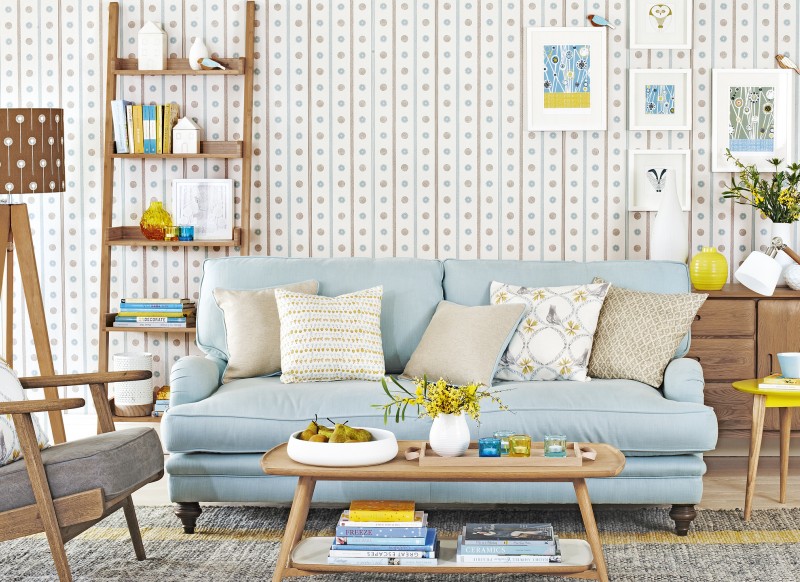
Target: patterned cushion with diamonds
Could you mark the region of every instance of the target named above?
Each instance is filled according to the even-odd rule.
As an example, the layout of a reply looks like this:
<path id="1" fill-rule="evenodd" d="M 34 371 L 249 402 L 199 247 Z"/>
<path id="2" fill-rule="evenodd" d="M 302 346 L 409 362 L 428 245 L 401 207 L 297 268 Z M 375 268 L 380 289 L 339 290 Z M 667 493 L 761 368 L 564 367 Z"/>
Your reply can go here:
<path id="1" fill-rule="evenodd" d="M 589 376 L 597 378 L 619 378 L 636 380 L 657 388 L 662 384 L 664 371 L 683 338 L 689 330 L 696 314 L 708 295 L 687 293 L 677 294 L 664 294 L 637 291 L 616 287 L 609 291 L 601 312 L 589 365 Z M 595 277 L 594 282 L 603 280 Z"/>
<path id="2" fill-rule="evenodd" d="M 553 287 L 531 288 L 493 282 L 489 291 L 492 304 L 521 303 L 527 307 L 501 361 L 495 377 L 504 380 L 528 381 L 533 380 L 570 380 L 585 381 L 597 322 L 607 292 L 610 287 L 609 283 Z"/>

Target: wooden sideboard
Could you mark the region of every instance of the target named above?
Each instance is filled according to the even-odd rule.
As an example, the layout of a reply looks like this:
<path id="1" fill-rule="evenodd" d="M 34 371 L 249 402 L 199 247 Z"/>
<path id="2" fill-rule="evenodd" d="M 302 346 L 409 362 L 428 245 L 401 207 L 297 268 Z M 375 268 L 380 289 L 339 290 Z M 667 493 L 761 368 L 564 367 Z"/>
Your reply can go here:
<path id="1" fill-rule="evenodd" d="M 749 437 L 752 418 L 752 396 L 735 390 L 730 385 L 732 381 L 764 376 L 781 371 L 775 354 L 785 351 L 800 351 L 800 292 L 785 288 L 777 288 L 772 298 L 759 295 L 738 284 L 729 284 L 719 291 L 711 291 L 707 300 L 698 313 L 692 327 L 692 340 L 688 357 L 699 360 L 703 368 L 705 379 L 705 403 L 713 407 L 717 415 L 721 437 Z M 765 421 L 765 431 L 777 431 L 779 427 L 777 410 L 768 409 Z M 793 426 L 800 426 L 800 409 L 794 409 Z"/>

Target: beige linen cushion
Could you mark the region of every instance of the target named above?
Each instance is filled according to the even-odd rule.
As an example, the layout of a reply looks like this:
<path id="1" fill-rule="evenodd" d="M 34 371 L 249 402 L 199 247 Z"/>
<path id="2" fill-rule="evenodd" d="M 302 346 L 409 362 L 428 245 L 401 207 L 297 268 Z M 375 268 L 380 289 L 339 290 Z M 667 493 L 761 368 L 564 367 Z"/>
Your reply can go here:
<path id="1" fill-rule="evenodd" d="M 468 307 L 445 301 L 441 301 L 417 348 L 412 355 L 402 374 L 403 378 L 421 378 L 425 375 L 432 380 L 443 378 L 450 384 L 465 385 L 475 381 L 490 386 L 499 361 L 506 348 L 525 309 L 524 304 L 510 304 Z"/>
<path id="2" fill-rule="evenodd" d="M 662 384 L 664 371 L 685 335 L 689 330 L 696 314 L 708 295 L 687 293 L 675 294 L 662 294 L 612 287 L 606 296 L 599 318 L 589 365 L 589 376 L 596 378 L 618 378 L 636 380 L 657 388 Z M 602 278 L 595 278 L 594 283 L 603 282 Z"/>
<path id="3" fill-rule="evenodd" d="M 236 379 L 263 376 L 280 372 L 280 321 L 274 291 L 279 288 L 301 293 L 315 295 L 318 291 L 318 283 L 315 279 L 276 287 L 254 290 L 235 290 L 216 288 L 213 292 L 217 304 L 223 312 L 226 331 L 226 339 L 229 359 L 222 381 L 226 383 Z"/>

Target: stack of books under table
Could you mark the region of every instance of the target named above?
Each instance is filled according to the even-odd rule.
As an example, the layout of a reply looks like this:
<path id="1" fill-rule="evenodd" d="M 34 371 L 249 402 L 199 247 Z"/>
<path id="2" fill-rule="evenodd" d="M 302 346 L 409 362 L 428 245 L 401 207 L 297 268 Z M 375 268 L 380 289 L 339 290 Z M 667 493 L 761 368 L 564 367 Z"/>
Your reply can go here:
<path id="1" fill-rule="evenodd" d="M 427 566 L 436 565 L 438 546 L 436 529 L 427 527 L 427 513 L 416 511 L 414 501 L 352 501 L 349 510 L 343 511 L 336 528 L 336 538 L 329 552 L 328 563 L 338 565 L 389 566 Z"/>
<path id="2" fill-rule="evenodd" d="M 548 523 L 520 524 L 489 524 L 469 523 L 463 529 L 458 539 L 456 562 L 467 564 L 508 565 L 538 565 L 557 564 L 562 562 L 558 536 L 554 535 L 552 525 Z"/>
<path id="3" fill-rule="evenodd" d="M 127 298 L 121 300 L 119 311 L 115 318 L 113 327 L 136 328 L 187 328 L 195 326 L 196 307 L 194 302 L 187 299 L 157 298 L 152 299 L 142 298 Z"/>

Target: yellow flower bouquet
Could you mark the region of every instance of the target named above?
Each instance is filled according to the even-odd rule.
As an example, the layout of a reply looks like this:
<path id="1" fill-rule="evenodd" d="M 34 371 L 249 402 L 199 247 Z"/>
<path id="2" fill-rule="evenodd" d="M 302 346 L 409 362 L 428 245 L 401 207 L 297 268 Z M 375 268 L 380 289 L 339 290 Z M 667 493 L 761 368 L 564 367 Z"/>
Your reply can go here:
<path id="1" fill-rule="evenodd" d="M 381 379 L 383 389 L 391 402 L 372 406 L 384 410 L 384 422 L 387 423 L 390 415 L 394 414 L 396 423 L 404 419 L 408 406 L 416 406 L 419 418 L 427 416 L 435 420 L 440 414 L 450 414 L 457 415 L 463 413 L 470 416 L 474 420 L 479 423 L 481 400 L 487 398 L 496 403 L 501 410 L 508 411 L 508 407 L 502 403 L 497 395 L 499 391 L 490 391 L 482 384 L 476 383 L 460 386 L 450 384 L 442 378 L 430 383 L 424 375 L 422 379 L 415 378 L 415 393 L 411 392 L 399 383 L 395 378 L 390 376 L 389 378 L 402 392 L 391 392 L 385 378 Z"/>
<path id="2" fill-rule="evenodd" d="M 800 218 L 800 163 L 792 163 L 782 170 L 778 170 L 782 160 L 775 158 L 767 161 L 775 167 L 770 182 L 762 177 L 755 164 L 746 165 L 732 155 L 729 149 L 726 149 L 726 157 L 734 162 L 739 170 L 739 183 L 734 176 L 730 185 L 725 185 L 726 189 L 722 193 L 723 198 L 733 199 L 737 203 L 751 206 L 757 209 L 766 217 L 770 219 L 775 223 L 791 223 Z"/>

